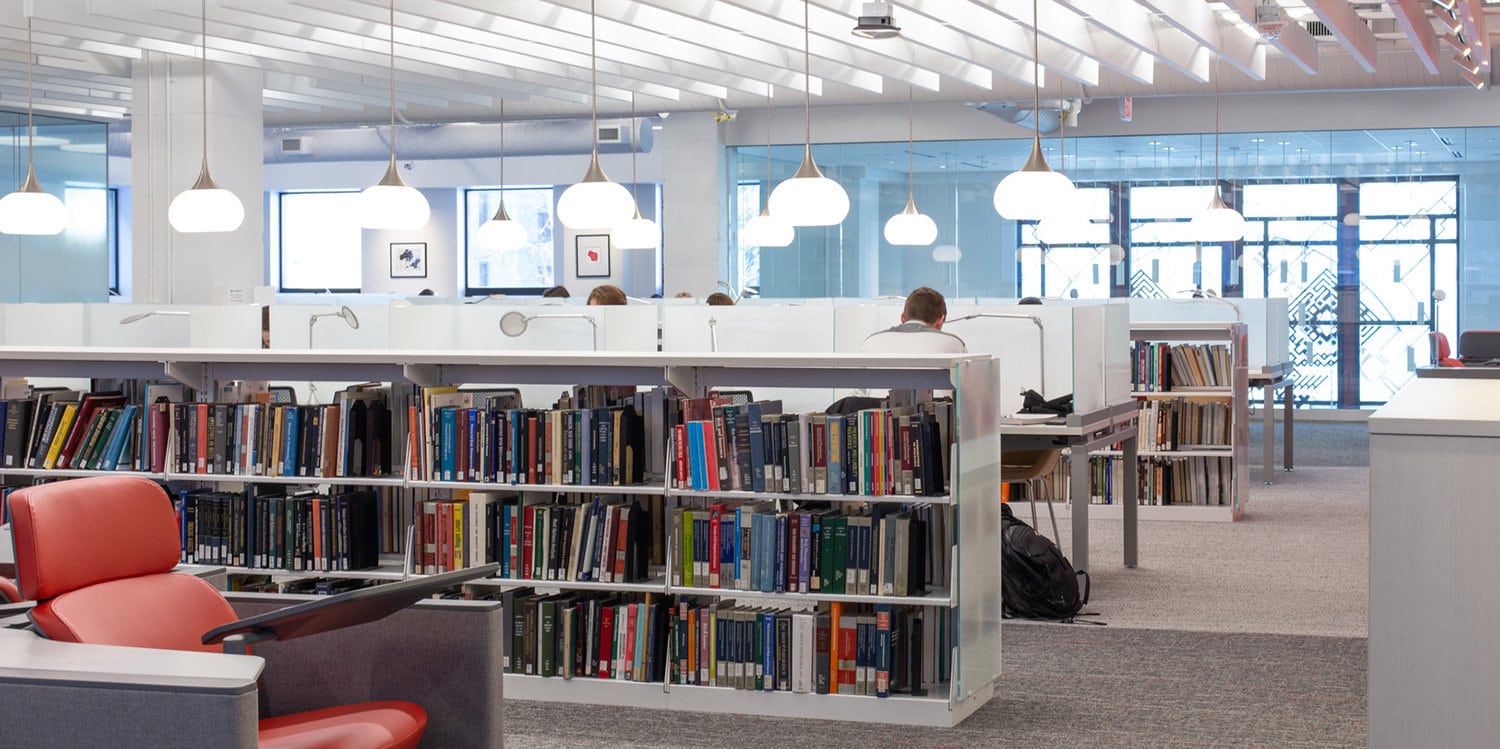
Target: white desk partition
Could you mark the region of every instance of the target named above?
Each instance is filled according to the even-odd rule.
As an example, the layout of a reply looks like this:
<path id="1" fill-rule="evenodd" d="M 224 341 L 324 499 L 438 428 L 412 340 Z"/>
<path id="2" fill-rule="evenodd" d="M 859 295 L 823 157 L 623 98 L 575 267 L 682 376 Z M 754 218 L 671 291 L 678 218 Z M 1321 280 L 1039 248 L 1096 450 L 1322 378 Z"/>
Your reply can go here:
<path id="1" fill-rule="evenodd" d="M 1022 391 L 1033 388 L 1049 399 L 1073 393 L 1075 413 L 1087 413 L 1128 398 L 1128 311 L 1119 304 L 1096 303 L 1060 305 L 950 305 L 945 331 L 963 337 L 970 352 L 1000 355 L 1007 364 L 1001 368 L 1001 401 L 1003 413 L 1015 413 L 1023 405 Z M 1006 316 L 963 320 L 957 319 L 973 314 Z M 1035 316 L 1041 324 L 1040 330 L 1029 317 Z"/>
<path id="2" fill-rule="evenodd" d="M 1214 298 L 1156 299 L 1133 298 L 1129 300 L 1132 322 L 1242 321 L 1247 325 L 1247 366 L 1252 372 L 1272 365 L 1290 361 L 1289 348 L 1290 326 L 1288 300 L 1284 298 L 1239 298 L 1226 299 Z"/>
<path id="3" fill-rule="evenodd" d="M 84 305 L 76 303 L 17 303 L 0 305 L 0 314 L 3 318 L 3 344 L 9 346 L 46 346 L 77 347 L 86 346 Z"/>
<path id="4" fill-rule="evenodd" d="M 349 308 L 357 319 L 359 327 L 354 328 L 338 315 L 342 305 L 326 303 L 322 305 L 272 305 L 270 313 L 270 349 L 384 349 L 390 345 L 389 307 L 374 305 L 360 305 Z M 312 327 L 312 345 L 309 347 L 309 321 L 315 315 L 322 315 Z"/>
<path id="5" fill-rule="evenodd" d="M 446 304 L 440 305 L 416 305 L 398 301 L 388 307 L 389 347 L 393 349 L 454 349 L 454 314 L 458 306 Z"/>
<path id="6" fill-rule="evenodd" d="M 85 304 L 85 327 L 88 346 L 151 347 L 262 348 L 262 307 L 257 304 L 214 305 L 129 304 L 106 304 Z"/>
<path id="7" fill-rule="evenodd" d="M 834 351 L 834 308 L 824 304 L 801 305 L 709 306 L 701 304 L 689 306 L 663 306 L 662 351 L 682 353 L 712 352 L 715 335 L 719 352 L 748 353 L 828 353 Z M 785 411 L 822 411 L 836 398 L 831 388 L 777 388 L 755 387 L 751 391 L 756 400 L 781 400 Z"/>

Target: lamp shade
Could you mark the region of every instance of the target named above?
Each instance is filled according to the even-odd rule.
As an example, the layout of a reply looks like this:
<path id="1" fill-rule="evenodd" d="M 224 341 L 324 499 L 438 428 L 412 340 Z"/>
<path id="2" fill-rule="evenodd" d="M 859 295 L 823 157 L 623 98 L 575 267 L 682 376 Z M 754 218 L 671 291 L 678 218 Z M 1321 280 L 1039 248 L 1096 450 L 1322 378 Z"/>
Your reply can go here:
<path id="1" fill-rule="evenodd" d="M 909 195 L 909 199 L 905 209 L 900 213 L 894 215 L 884 224 L 883 235 L 887 242 L 893 245 L 910 246 L 924 246 L 932 244 L 937 236 L 937 226 L 932 218 L 919 212 L 916 208 L 913 197 Z"/>
<path id="2" fill-rule="evenodd" d="M 1212 200 L 1206 209 L 1192 218 L 1188 228 L 1191 238 L 1203 242 L 1232 242 L 1244 239 L 1247 227 L 1244 217 L 1236 210 L 1227 206 L 1217 189 Z"/>
<path id="3" fill-rule="evenodd" d="M 841 223 L 847 215 L 850 207 L 848 195 L 839 183 L 823 175 L 814 162 L 809 145 L 805 149 L 804 159 L 797 173 L 774 188 L 767 203 L 771 214 L 783 219 L 792 226 L 827 226 Z"/>
<path id="4" fill-rule="evenodd" d="M 573 230 L 611 228 L 630 220 L 635 210 L 635 202 L 629 191 L 623 186 L 613 182 L 604 174 L 595 154 L 583 179 L 567 188 L 559 198 L 556 210 L 557 219 L 567 227 Z"/>
<path id="5" fill-rule="evenodd" d="M 1065 175 L 1051 170 L 1041 156 L 1040 148 L 1034 148 L 1031 158 L 1023 168 L 1008 175 L 997 185 L 993 197 L 994 207 L 1003 218 L 1014 220 L 1039 220 L 1065 211 L 1073 205 L 1075 186 Z"/>
<path id="6" fill-rule="evenodd" d="M 958 246 L 949 244 L 935 246 L 932 252 L 933 260 L 939 262 L 956 262 L 960 260 L 962 255 L 961 249 Z"/>
<path id="7" fill-rule="evenodd" d="M 645 249 L 657 247 L 660 236 L 660 232 L 656 223 L 650 219 L 643 218 L 637 208 L 632 218 L 625 222 L 614 226 L 610 231 L 611 244 L 623 249 Z"/>
<path id="8" fill-rule="evenodd" d="M 525 245 L 527 241 L 525 227 L 520 223 L 511 219 L 506 212 L 502 203 L 495 216 L 485 222 L 478 230 L 477 240 L 482 248 L 505 251 L 517 249 Z"/>
<path id="9" fill-rule="evenodd" d="M 430 214 L 430 207 L 424 195 L 418 190 L 407 185 L 389 185 L 381 183 L 364 189 L 360 195 L 360 210 L 363 228 L 390 230 L 419 230 L 427 224 Z"/>
<path id="10" fill-rule="evenodd" d="M 169 205 L 168 217 L 170 225 L 177 231 L 183 233 L 212 233 L 236 231 L 244 221 L 244 209 L 240 200 L 232 192 L 217 186 L 209 175 L 206 160 L 197 182 L 193 187 L 178 194 Z"/>
<path id="11" fill-rule="evenodd" d="M 768 210 L 764 209 L 761 213 L 748 221 L 741 232 L 741 243 L 748 246 L 771 247 L 786 247 L 794 240 L 795 231 L 791 225 L 770 214 Z"/>
<path id="12" fill-rule="evenodd" d="M 57 235 L 67 227 L 68 219 L 66 205 L 57 197 L 41 189 L 29 171 L 27 178 L 21 189 L 0 198 L 0 233 L 20 235 Z"/>

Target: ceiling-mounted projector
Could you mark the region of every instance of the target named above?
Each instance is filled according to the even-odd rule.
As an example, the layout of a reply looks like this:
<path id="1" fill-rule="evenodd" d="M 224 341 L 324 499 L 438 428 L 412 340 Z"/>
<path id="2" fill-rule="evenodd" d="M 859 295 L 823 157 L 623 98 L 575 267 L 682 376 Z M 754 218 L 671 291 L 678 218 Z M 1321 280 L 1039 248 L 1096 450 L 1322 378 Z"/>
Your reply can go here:
<path id="1" fill-rule="evenodd" d="M 900 28 L 894 24 L 891 2 L 864 2 L 857 24 L 850 32 L 854 35 L 871 39 L 884 39 L 900 35 Z"/>

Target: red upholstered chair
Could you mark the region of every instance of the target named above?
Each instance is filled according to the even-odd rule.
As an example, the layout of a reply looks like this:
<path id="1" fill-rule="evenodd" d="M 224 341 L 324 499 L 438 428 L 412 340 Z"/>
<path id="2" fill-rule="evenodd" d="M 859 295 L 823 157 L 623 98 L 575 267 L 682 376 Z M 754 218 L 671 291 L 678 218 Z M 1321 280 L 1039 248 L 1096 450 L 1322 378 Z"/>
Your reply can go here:
<path id="1" fill-rule="evenodd" d="M 222 595 L 204 580 L 192 575 L 170 573 L 180 556 L 180 539 L 171 502 L 160 486 L 141 478 L 105 476 L 59 482 L 17 490 L 10 498 L 20 594 L 37 602 L 30 615 L 37 628 L 52 640 L 182 650 L 219 651 L 201 643 L 204 632 L 239 619 Z M 348 705 L 264 719 L 259 724 L 260 747 L 380 748 L 407 749 L 418 745 L 428 720 L 421 707 L 407 702 L 388 701 Z"/>
<path id="2" fill-rule="evenodd" d="M 1466 365 L 1458 359 L 1453 357 L 1449 341 L 1444 333 L 1435 331 L 1428 334 L 1434 343 L 1435 351 L 1434 357 L 1437 366 L 1444 367 L 1462 367 Z"/>
<path id="3" fill-rule="evenodd" d="M 19 589 L 13 581 L 4 577 L 0 577 L 0 603 L 17 603 L 24 599 L 22 599 Z"/>

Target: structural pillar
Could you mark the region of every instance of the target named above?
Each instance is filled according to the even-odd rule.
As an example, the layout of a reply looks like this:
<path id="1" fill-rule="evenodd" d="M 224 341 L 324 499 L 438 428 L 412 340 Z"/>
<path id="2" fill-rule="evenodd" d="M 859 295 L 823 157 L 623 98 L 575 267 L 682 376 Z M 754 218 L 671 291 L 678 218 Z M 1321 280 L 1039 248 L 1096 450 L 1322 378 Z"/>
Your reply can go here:
<path id="1" fill-rule="evenodd" d="M 728 255 L 721 257 L 722 238 L 727 236 L 727 200 L 720 179 L 728 167 L 722 129 L 711 112 L 677 112 L 663 122 L 662 153 L 663 185 L 663 284 L 665 297 L 684 290 L 702 297 L 716 290 L 717 280 L 728 277 Z"/>

